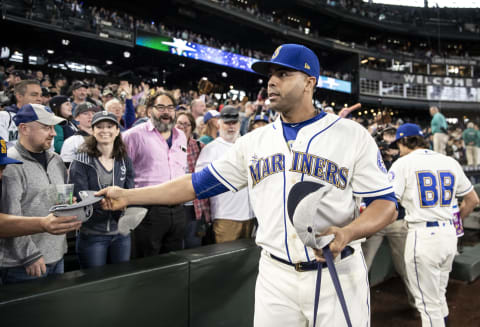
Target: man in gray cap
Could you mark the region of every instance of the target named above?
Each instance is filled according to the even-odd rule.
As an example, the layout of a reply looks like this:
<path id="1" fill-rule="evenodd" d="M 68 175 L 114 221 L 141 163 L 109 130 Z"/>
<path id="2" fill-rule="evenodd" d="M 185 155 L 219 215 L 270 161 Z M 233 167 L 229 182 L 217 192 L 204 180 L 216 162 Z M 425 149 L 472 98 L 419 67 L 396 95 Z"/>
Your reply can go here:
<path id="1" fill-rule="evenodd" d="M 54 125 L 65 122 L 65 119 L 55 116 L 48 107 L 36 104 L 27 104 L 20 109 L 14 119 L 19 131 L 19 141 L 8 153 L 11 158 L 22 161 L 23 165 L 10 165 L 5 169 L 2 180 L 4 190 L 9 190 L 2 194 L 1 204 L 3 213 L 20 216 L 48 216 L 50 207 L 55 204 L 48 192 L 55 184 L 66 184 L 67 171 L 61 159 L 56 153 L 49 151 L 55 134 Z M 0 278 L 2 283 L 16 283 L 50 275 L 63 273 L 63 256 L 67 250 L 66 236 L 41 233 L 36 235 L 0 239 L 0 254 L 2 258 L 0 270 Z"/>
<path id="2" fill-rule="evenodd" d="M 228 192 L 214 196 L 210 198 L 211 212 L 211 216 L 213 220 L 213 230 L 216 243 L 220 243 L 232 241 L 242 238 L 251 238 L 252 231 L 254 226 L 254 215 L 249 202 L 247 188 L 235 193 Z M 225 153 L 233 146 L 239 135 L 240 125 L 238 108 L 230 106 L 225 106 L 222 110 L 218 121 L 219 127 L 219 136 L 203 148 L 197 161 L 195 171 L 200 171 L 213 161 L 220 157 Z"/>

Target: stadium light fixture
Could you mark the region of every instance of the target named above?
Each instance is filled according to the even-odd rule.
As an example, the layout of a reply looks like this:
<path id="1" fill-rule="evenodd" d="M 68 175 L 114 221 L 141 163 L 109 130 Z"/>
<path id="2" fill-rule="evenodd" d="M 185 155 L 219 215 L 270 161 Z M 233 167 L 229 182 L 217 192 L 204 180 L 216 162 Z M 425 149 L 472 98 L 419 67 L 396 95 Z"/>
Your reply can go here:
<path id="1" fill-rule="evenodd" d="M 129 51 L 125 51 L 123 54 L 124 57 L 126 58 L 130 58 L 131 54 Z"/>
<path id="2" fill-rule="evenodd" d="M 106 64 L 108 65 L 112 65 L 113 63 L 114 62 L 110 60 L 106 60 Z"/>
<path id="3" fill-rule="evenodd" d="M 227 72 L 222 72 L 221 75 L 223 78 L 227 78 L 228 76 Z"/>
<path id="4" fill-rule="evenodd" d="M 47 49 L 47 53 L 51 55 L 52 54 L 54 54 L 54 50 L 50 49 Z"/>
<path id="5" fill-rule="evenodd" d="M 62 39 L 62 45 L 67 46 L 70 44 L 70 40 L 66 39 Z"/>

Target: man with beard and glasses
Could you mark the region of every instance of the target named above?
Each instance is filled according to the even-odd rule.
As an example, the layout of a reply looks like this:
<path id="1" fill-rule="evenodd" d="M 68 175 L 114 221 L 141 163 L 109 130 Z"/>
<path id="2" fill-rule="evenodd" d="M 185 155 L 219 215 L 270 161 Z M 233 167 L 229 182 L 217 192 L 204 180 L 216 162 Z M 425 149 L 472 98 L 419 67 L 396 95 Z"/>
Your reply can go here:
<path id="1" fill-rule="evenodd" d="M 158 92 L 148 98 L 146 105 L 150 119 L 145 123 L 138 125 L 123 133 L 123 139 L 126 145 L 128 153 L 133 162 L 135 174 L 135 187 L 142 187 L 155 185 L 172 180 L 185 174 L 187 167 L 187 140 L 185 134 L 174 127 L 175 111 L 175 101 L 173 96 L 166 92 Z M 141 224 L 137 227 L 133 234 L 132 257 L 145 257 L 182 249 L 185 225 L 183 205 L 154 205 L 147 206 L 148 212 Z"/>
<path id="2" fill-rule="evenodd" d="M 214 196 L 210 198 L 211 216 L 213 220 L 213 230 L 216 243 L 220 243 L 232 241 L 242 238 L 250 238 L 255 224 L 254 215 L 249 202 L 248 193 L 248 189 L 243 189 L 237 192 L 227 192 Z M 214 140 L 204 147 L 198 159 L 195 171 L 199 172 L 225 153 L 233 146 L 240 134 L 239 110 L 232 106 L 227 106 L 222 109 L 219 119 L 219 136 Z"/>

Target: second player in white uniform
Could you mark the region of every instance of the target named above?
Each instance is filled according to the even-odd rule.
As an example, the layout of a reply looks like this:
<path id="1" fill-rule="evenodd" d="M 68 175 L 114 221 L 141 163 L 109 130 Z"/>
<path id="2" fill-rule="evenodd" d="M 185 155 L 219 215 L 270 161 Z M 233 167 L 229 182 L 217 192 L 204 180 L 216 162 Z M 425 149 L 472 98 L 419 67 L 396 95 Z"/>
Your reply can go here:
<path id="1" fill-rule="evenodd" d="M 408 226 L 408 231 L 405 249 L 405 261 L 410 291 L 414 296 L 417 309 L 421 313 L 422 326 L 445 326 L 445 322 L 448 315 L 448 308 L 446 300 L 446 289 L 450 273 L 457 248 L 457 239 L 455 227 L 452 221 L 453 217 L 452 205 L 456 196 L 464 197 L 460 209 L 460 214 L 463 219 L 469 214 L 478 203 L 478 197 L 460 165 L 455 159 L 427 149 L 420 128 L 414 124 L 404 124 L 398 128 L 395 142 L 399 148 L 401 157 L 392 166 L 389 172 L 389 177 L 393 184 L 396 196 L 406 211 L 405 220 Z"/>
<path id="2" fill-rule="evenodd" d="M 312 97 L 319 73 L 319 64 L 316 56 L 310 49 L 294 44 L 286 44 L 276 49 L 271 61 L 252 65 L 257 72 L 270 74 L 268 88 L 271 108 L 282 114 L 275 122 L 251 132 L 240 138 L 223 157 L 211 164 L 202 171 L 159 186 L 145 189 L 125 190 L 109 188 L 100 192 L 107 196 L 103 206 L 111 209 L 130 204 L 184 202 L 196 196 L 201 198 L 215 195 L 228 190 L 235 192 L 246 187 L 259 224 L 256 241 L 263 249 L 260 261 L 255 296 L 255 327 L 282 326 L 313 326 L 314 296 L 317 264 L 314 259 L 323 260 L 321 252 L 304 246 L 290 221 L 287 211 L 287 200 L 291 186 L 300 181 L 310 181 L 333 186 L 324 203 L 324 209 L 335 223 L 328 232 L 335 234 L 335 239 L 330 245 L 333 255 L 338 256 L 336 265 L 352 322 L 359 326 L 368 326 L 370 321 L 370 302 L 367 270 L 358 240 L 379 230 L 396 218 L 396 200 L 378 149 L 374 141 L 365 129 L 358 124 L 331 114 L 316 111 L 312 104 Z M 317 318 L 317 326 L 347 326 L 331 277 L 326 272 L 322 277 L 319 308 Z M 355 197 L 367 198 L 369 206 L 359 217 L 355 217 Z M 348 244 L 355 249 L 354 253 L 340 260 L 340 254 Z"/>

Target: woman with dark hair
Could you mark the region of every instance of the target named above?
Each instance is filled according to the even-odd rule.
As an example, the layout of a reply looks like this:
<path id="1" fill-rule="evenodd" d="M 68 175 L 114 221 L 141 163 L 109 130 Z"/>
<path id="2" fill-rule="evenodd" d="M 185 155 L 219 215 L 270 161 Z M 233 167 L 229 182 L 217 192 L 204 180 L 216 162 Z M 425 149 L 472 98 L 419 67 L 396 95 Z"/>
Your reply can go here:
<path id="1" fill-rule="evenodd" d="M 79 199 L 79 191 L 88 190 L 99 190 L 109 186 L 118 186 L 124 188 L 134 188 L 134 174 L 132 162 L 128 155 L 120 134 L 120 127 L 115 115 L 106 111 L 95 113 L 92 120 L 92 135 L 87 137 L 70 167 L 70 183 L 74 184 L 74 194 Z M 116 263 L 129 261 L 130 257 L 131 243 L 130 235 L 121 235 L 118 230 L 118 221 L 123 211 L 104 211 L 99 206 L 94 208 L 93 216 L 82 225 L 76 241 L 76 251 L 79 258 L 81 268 L 86 268 L 105 265 L 107 263 Z"/>
<path id="2" fill-rule="evenodd" d="M 66 124 L 60 125 L 55 125 L 54 127 L 56 134 L 54 138 L 54 148 L 56 153 L 60 154 L 64 141 L 71 136 L 75 134 L 78 130 L 73 120 L 72 111 L 72 106 L 67 96 L 59 95 L 54 97 L 49 101 L 49 105 L 55 115 L 66 119 Z"/>
<path id="3" fill-rule="evenodd" d="M 201 224 L 203 215 L 203 221 L 206 223 L 210 222 L 210 208 L 208 199 L 199 200 L 195 198 L 195 200 L 185 203 L 184 204 L 186 223 L 185 232 L 184 247 L 188 249 L 202 245 Z M 187 174 L 194 172 L 196 163 L 204 144 L 194 138 L 193 132 L 196 127 L 195 119 L 191 113 L 182 111 L 177 113 L 175 125 L 176 128 L 183 131 L 187 138 Z"/>

